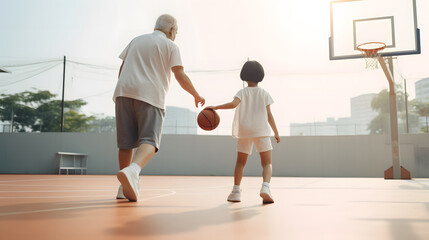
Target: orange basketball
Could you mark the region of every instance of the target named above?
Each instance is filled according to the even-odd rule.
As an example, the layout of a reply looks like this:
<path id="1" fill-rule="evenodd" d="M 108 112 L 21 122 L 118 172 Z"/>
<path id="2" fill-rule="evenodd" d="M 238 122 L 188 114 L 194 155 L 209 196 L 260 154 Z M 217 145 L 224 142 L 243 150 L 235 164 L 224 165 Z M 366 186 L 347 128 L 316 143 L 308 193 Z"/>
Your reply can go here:
<path id="1" fill-rule="evenodd" d="M 197 120 L 198 124 L 203 130 L 210 131 L 215 129 L 219 124 L 220 120 L 219 116 L 215 110 L 211 109 L 203 109 L 199 114 Z"/>

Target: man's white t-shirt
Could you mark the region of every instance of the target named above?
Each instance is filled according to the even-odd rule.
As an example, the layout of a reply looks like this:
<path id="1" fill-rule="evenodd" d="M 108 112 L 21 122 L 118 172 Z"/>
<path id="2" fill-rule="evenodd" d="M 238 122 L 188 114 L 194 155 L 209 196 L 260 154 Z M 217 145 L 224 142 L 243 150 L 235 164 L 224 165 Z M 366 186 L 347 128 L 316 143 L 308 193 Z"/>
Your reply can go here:
<path id="1" fill-rule="evenodd" d="M 169 89 L 171 68 L 175 66 L 182 66 L 182 63 L 179 48 L 174 42 L 167 38 L 163 32 L 155 30 L 153 33 L 139 36 L 133 39 L 123 51 L 119 57 L 124 61 L 121 73 L 114 93 L 113 100 L 120 96 L 131 98 L 146 102 L 160 109 L 165 109 L 165 99 Z"/>
<path id="2" fill-rule="evenodd" d="M 267 111 L 266 106 L 270 105 L 274 102 L 269 93 L 263 89 L 259 87 L 246 87 L 238 92 L 235 96 L 241 100 L 240 103 L 236 109 L 234 118 L 233 123 L 232 133 L 233 137 L 238 138 L 247 138 L 262 137 L 271 136 L 271 129 L 269 125 Z"/>

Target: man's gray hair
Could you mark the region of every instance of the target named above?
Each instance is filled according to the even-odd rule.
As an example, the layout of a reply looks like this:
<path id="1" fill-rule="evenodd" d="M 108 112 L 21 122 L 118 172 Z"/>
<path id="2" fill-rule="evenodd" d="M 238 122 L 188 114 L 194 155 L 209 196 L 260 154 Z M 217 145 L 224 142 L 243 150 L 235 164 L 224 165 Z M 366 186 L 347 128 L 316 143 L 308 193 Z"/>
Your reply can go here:
<path id="1" fill-rule="evenodd" d="M 170 31 L 171 28 L 177 29 L 177 20 L 172 16 L 168 14 L 164 14 L 164 15 L 159 16 L 156 22 L 155 29 L 156 30 L 162 30 L 167 32 Z"/>

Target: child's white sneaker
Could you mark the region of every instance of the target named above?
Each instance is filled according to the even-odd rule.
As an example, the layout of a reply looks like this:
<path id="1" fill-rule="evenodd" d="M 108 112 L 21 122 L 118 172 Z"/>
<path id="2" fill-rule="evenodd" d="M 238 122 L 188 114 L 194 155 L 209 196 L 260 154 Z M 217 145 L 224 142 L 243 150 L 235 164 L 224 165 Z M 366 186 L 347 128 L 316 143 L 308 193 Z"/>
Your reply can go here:
<path id="1" fill-rule="evenodd" d="M 241 202 L 241 189 L 233 189 L 231 193 L 229 195 L 227 201 L 232 202 Z"/>
<path id="2" fill-rule="evenodd" d="M 273 203 L 274 203 L 274 201 L 270 191 L 269 184 L 268 186 L 264 184 L 263 184 L 261 189 L 260 192 L 260 196 L 262 197 L 263 201 L 264 204 Z"/>
<path id="3" fill-rule="evenodd" d="M 134 202 L 138 200 L 139 190 L 139 175 L 134 172 L 130 167 L 126 167 L 117 173 L 117 177 L 121 184 L 123 188 L 123 193 L 126 198 L 130 201 Z"/>
<path id="4" fill-rule="evenodd" d="M 117 199 L 126 199 L 125 195 L 123 193 L 123 189 L 122 185 L 120 185 L 118 191 L 116 198 Z"/>

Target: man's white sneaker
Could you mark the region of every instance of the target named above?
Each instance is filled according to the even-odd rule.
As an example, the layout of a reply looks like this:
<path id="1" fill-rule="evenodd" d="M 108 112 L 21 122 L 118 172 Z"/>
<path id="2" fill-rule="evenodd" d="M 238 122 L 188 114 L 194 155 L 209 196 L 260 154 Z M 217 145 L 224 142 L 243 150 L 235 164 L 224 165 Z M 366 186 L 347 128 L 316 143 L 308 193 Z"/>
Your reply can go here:
<path id="1" fill-rule="evenodd" d="M 116 198 L 117 199 L 126 199 L 125 195 L 123 193 L 123 189 L 122 185 L 120 185 L 118 191 Z"/>
<path id="2" fill-rule="evenodd" d="M 139 175 L 134 173 L 130 167 L 126 167 L 117 173 L 117 177 L 121 184 L 123 188 L 123 193 L 126 198 L 130 201 L 137 201 L 139 196 Z"/>
<path id="3" fill-rule="evenodd" d="M 264 185 L 263 185 L 260 191 L 260 196 L 262 197 L 263 201 L 264 204 L 273 203 L 274 203 L 274 201 L 270 191 L 270 188 Z"/>
<path id="4" fill-rule="evenodd" d="M 227 201 L 234 202 L 241 202 L 241 190 L 239 190 L 233 189 L 231 193 L 229 195 Z"/>

